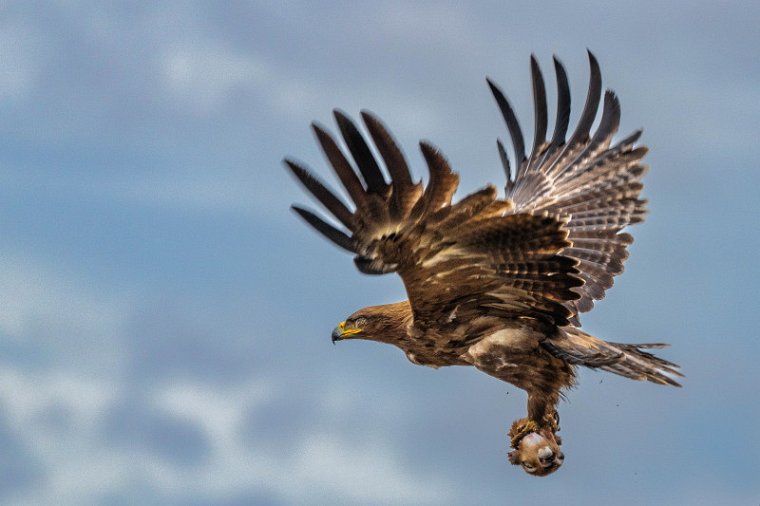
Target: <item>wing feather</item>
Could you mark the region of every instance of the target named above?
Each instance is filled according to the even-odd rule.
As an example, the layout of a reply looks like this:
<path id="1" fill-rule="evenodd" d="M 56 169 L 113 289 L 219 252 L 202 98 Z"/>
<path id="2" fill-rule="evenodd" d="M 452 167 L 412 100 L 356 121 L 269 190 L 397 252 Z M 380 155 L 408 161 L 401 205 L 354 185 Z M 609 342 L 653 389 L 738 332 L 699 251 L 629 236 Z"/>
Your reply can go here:
<path id="1" fill-rule="evenodd" d="M 316 230 L 328 239 L 338 246 L 350 252 L 356 252 L 354 244 L 352 240 L 348 235 L 329 224 L 312 212 L 298 206 L 292 206 L 292 209 Z"/>
<path id="2" fill-rule="evenodd" d="M 427 163 L 430 175 L 430 179 L 421 200 L 417 203 L 417 207 L 412 211 L 412 218 L 417 219 L 427 217 L 446 206 L 450 205 L 453 196 L 458 186 L 459 180 L 458 176 L 452 171 L 447 161 L 435 147 L 424 141 L 420 143 L 420 148 Z"/>
<path id="3" fill-rule="evenodd" d="M 550 146 L 545 155 L 544 164 L 549 159 L 564 146 L 570 118 L 571 108 L 571 97 L 566 70 L 560 60 L 555 56 L 553 60 L 555 68 L 558 98 L 555 124 L 555 128 Z"/>
<path id="4" fill-rule="evenodd" d="M 622 230 L 645 219 L 646 201 L 640 198 L 646 166 L 641 162 L 647 148 L 637 145 L 641 130 L 612 145 L 620 123 L 620 103 L 613 91 L 603 92 L 598 60 L 589 52 L 590 77 L 586 101 L 576 126 L 567 141 L 571 99 L 566 72 L 561 62 L 554 57 L 558 99 L 552 138 L 547 142 L 548 116 L 544 77 L 534 55 L 530 60 L 534 108 L 534 137 L 529 158 L 525 152 L 525 142 L 516 114 L 503 92 L 491 79 L 487 80 L 508 130 L 514 155 L 514 172 L 504 145 L 497 140 L 497 147 L 507 180 L 505 200 L 499 200 L 491 186 L 451 204 L 460 180 L 440 151 L 427 142 L 419 143 L 430 174 L 428 184 L 414 183 L 405 157 L 381 120 L 364 110 L 362 119 L 389 176 L 388 180 L 361 132 L 347 114 L 335 109 L 334 116 L 353 163 L 349 161 L 332 136 L 321 125 L 313 124 L 317 139 L 355 208 L 352 212 L 338 196 L 300 164 L 289 159 L 285 163 L 307 189 L 350 233 L 343 232 L 304 208 L 294 208 L 310 224 L 338 246 L 356 253 L 355 264 L 364 273 L 398 272 L 404 280 L 416 318 L 435 319 L 453 305 L 550 320 L 558 324 L 577 323 L 577 313 L 590 310 L 612 285 L 615 276 L 621 272 L 633 238 Z M 591 132 L 603 96 L 600 124 Z"/>
<path id="5" fill-rule="evenodd" d="M 548 116 L 545 83 L 537 61 L 535 55 L 531 55 L 531 70 L 533 90 L 534 106 L 534 142 L 530 158 L 531 165 L 540 155 L 546 148 L 546 133 L 548 125 Z"/>
<path id="6" fill-rule="evenodd" d="M 312 128 L 316 135 L 319 143 L 327 159 L 349 195 L 358 208 L 366 208 L 366 193 L 361 181 L 331 135 L 320 125 L 316 123 L 312 123 Z"/>
<path id="7" fill-rule="evenodd" d="M 508 129 L 512 143 L 515 157 L 516 171 L 516 177 L 518 177 L 524 172 L 527 159 L 525 153 L 525 148 L 523 134 L 516 116 L 512 107 L 504 94 L 496 84 L 491 79 L 487 78 L 487 82 L 501 112 Z"/>
<path id="8" fill-rule="evenodd" d="M 643 221 L 646 211 L 646 201 L 640 198 L 641 180 L 647 169 L 640 161 L 646 153 L 646 147 L 635 145 L 641 134 L 640 129 L 612 146 L 612 141 L 620 123 L 620 102 L 612 91 L 605 91 L 601 118 L 595 132 L 591 131 L 602 97 L 602 79 L 597 59 L 589 51 L 590 76 L 586 102 L 575 129 L 566 142 L 565 137 L 569 125 L 570 97 L 566 71 L 556 56 L 554 62 L 557 80 L 558 101 L 554 133 L 548 146 L 540 149 L 545 144 L 542 121 L 545 114 L 545 104 L 542 100 L 542 79 L 535 58 L 530 59 L 534 85 L 534 104 L 537 126 L 534 149 L 524 171 L 517 170 L 514 180 L 507 179 L 506 195 L 514 204 L 514 213 L 543 212 L 568 219 L 565 226 L 571 245 L 561 253 L 578 260 L 579 275 L 586 283 L 575 289 L 581 296 L 579 300 L 567 302 L 574 311 L 588 311 L 613 283 L 613 277 L 623 271 L 623 263 L 627 256 L 626 248 L 632 241 L 631 236 L 621 232 L 626 226 Z M 506 99 L 494 93 L 503 116 L 516 117 L 510 107 L 505 114 Z M 509 132 L 519 131 L 519 126 L 507 122 Z M 504 158 L 504 147 L 499 147 L 500 158 Z M 524 143 L 519 138 L 518 151 Z M 492 91 L 499 89 L 489 82 Z"/>
<path id="9" fill-rule="evenodd" d="M 353 215 L 351 212 L 333 192 L 326 188 L 324 184 L 296 161 L 286 158 L 285 163 L 304 186 L 329 211 L 347 227 L 351 228 L 354 223 Z"/>
<path id="10" fill-rule="evenodd" d="M 345 142 L 361 173 L 367 186 L 367 190 L 371 193 L 382 194 L 386 191 L 387 185 L 384 177 L 373 155 L 361 134 L 354 123 L 350 120 L 346 114 L 336 108 L 333 113 Z"/>
<path id="11" fill-rule="evenodd" d="M 386 183 L 380 167 L 359 130 L 344 113 L 336 112 L 336 120 L 359 171 L 354 169 L 330 135 L 321 127 L 314 125 L 315 132 L 328 160 L 356 205 L 353 215 L 328 188 L 302 166 L 288 159 L 285 163 L 311 193 L 349 230 L 349 234 L 337 229 L 311 212 L 294 206 L 297 213 L 318 231 L 340 247 L 356 253 L 355 263 L 362 272 L 375 274 L 397 271 L 403 279 L 412 307 L 416 325 L 438 325 L 449 318 L 454 308 L 462 307 L 462 314 L 474 315 L 488 313 L 509 317 L 533 317 L 564 326 L 574 315 L 567 303 L 580 297 L 574 290 L 584 282 L 577 275 L 576 260 L 559 253 L 569 246 L 567 220 L 544 213 L 511 213 L 511 202 L 497 199 L 495 187 L 489 186 L 451 204 L 460 179 L 440 151 L 429 143 L 421 141 L 420 148 L 431 176 L 424 190 L 413 182 L 403 154 L 379 119 L 365 111 L 361 116 L 390 176 L 390 183 Z"/>

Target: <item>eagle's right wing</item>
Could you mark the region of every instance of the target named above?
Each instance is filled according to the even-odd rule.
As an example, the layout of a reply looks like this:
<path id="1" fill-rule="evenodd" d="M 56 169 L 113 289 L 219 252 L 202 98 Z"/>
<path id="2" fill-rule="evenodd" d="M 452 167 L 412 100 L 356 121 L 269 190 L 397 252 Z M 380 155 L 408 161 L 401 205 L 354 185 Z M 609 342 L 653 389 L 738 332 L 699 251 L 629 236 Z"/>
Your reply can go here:
<path id="1" fill-rule="evenodd" d="M 564 220 L 541 212 L 510 213 L 510 202 L 497 200 L 495 188 L 489 186 L 452 205 L 451 200 L 458 184 L 458 178 L 438 150 L 423 142 L 421 148 L 431 174 L 426 187 L 412 181 L 404 156 L 381 122 L 367 112 L 361 115 L 390 176 L 389 184 L 360 131 L 344 114 L 336 111 L 337 123 L 358 170 L 354 169 L 333 138 L 319 124 L 313 127 L 326 156 L 355 206 L 353 212 L 340 199 L 298 162 L 286 158 L 285 163 L 302 183 L 348 230 L 348 234 L 336 228 L 306 209 L 294 206 L 295 211 L 322 234 L 339 246 L 356 254 L 355 263 L 362 272 L 373 274 L 396 272 L 403 278 L 417 325 L 439 327 L 456 319 L 491 314 L 507 317 L 531 317 L 557 325 L 565 325 L 575 315 L 568 303 L 580 296 L 570 289 L 581 286 L 574 260 L 558 253 L 569 245 Z"/>

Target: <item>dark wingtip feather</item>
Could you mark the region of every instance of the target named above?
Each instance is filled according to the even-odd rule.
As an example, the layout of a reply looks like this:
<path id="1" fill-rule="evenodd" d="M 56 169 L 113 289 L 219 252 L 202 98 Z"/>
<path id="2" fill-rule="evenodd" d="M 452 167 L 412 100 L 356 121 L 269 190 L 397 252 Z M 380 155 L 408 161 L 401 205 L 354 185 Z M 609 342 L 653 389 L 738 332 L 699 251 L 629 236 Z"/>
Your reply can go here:
<path id="1" fill-rule="evenodd" d="M 434 212 L 445 205 L 449 205 L 452 197 L 457 188 L 459 179 L 457 174 L 451 170 L 449 163 L 440 151 L 440 150 L 427 141 L 424 140 L 419 142 L 420 148 L 428 166 L 430 177 L 429 183 L 422 197 L 417 203 L 412 213 L 415 216 L 419 216 L 419 211 L 424 215 Z"/>
<path id="2" fill-rule="evenodd" d="M 629 135 L 625 138 L 621 140 L 616 144 L 619 146 L 633 146 L 639 139 L 643 133 L 643 129 L 639 128 L 641 129 L 636 130 Z"/>
<path id="3" fill-rule="evenodd" d="M 413 186 L 411 175 L 408 166 L 398 145 L 388 130 L 380 119 L 374 114 L 367 110 L 362 110 L 361 115 L 365 124 L 377 147 L 384 159 L 391 176 L 394 187 L 401 188 L 405 190 Z"/>
<path id="4" fill-rule="evenodd" d="M 321 234 L 338 246 L 350 252 L 356 252 L 353 240 L 347 235 L 326 222 L 312 212 L 308 210 L 292 204 L 291 209 L 295 212 L 310 225 Z"/>
<path id="5" fill-rule="evenodd" d="M 447 162 L 443 157 L 439 149 L 430 142 L 426 140 L 421 140 L 419 145 L 425 159 L 428 163 L 429 167 L 431 170 L 431 176 L 433 173 L 440 174 L 446 172 L 451 172 Z"/>
<path id="6" fill-rule="evenodd" d="M 511 191 L 511 189 L 514 183 L 512 176 L 510 162 L 507 154 L 503 144 L 498 138 L 497 140 L 497 148 L 507 181 L 507 192 Z"/>
<path id="7" fill-rule="evenodd" d="M 587 138 L 592 125 L 597 113 L 602 91 L 602 82 L 601 71 L 598 62 L 592 52 L 588 51 L 590 67 L 589 87 L 585 105 L 580 117 L 578 124 L 568 143 L 570 145 Z"/>
<path id="8" fill-rule="evenodd" d="M 392 190 L 392 196 L 389 207 L 391 218 L 397 220 L 404 217 L 413 204 L 415 193 L 414 186 L 408 165 L 400 148 L 382 121 L 369 111 L 363 110 L 361 115 L 378 151 L 383 159 L 391 180 Z"/>
<path id="9" fill-rule="evenodd" d="M 555 55 L 553 58 L 555 69 L 558 96 L 556 116 L 555 127 L 551 142 L 553 147 L 561 146 L 565 141 L 565 137 L 569 126 L 571 102 L 571 98 L 567 73 L 560 59 Z"/>
<path id="10" fill-rule="evenodd" d="M 312 128 L 323 151 L 334 171 L 337 175 L 347 192 L 359 209 L 365 207 L 366 197 L 364 188 L 361 181 L 332 136 L 325 127 L 317 122 L 312 122 Z"/>
<path id="11" fill-rule="evenodd" d="M 290 170 L 307 190 L 329 211 L 349 229 L 353 227 L 353 214 L 334 193 L 327 188 L 323 183 L 299 163 L 294 160 L 286 157 L 283 162 Z"/>
<path id="12" fill-rule="evenodd" d="M 310 125 L 312 130 L 316 136 L 319 143 L 325 151 L 325 145 L 328 140 L 335 144 L 334 140 L 328 131 L 326 126 L 314 120 Z"/>
<path id="13" fill-rule="evenodd" d="M 518 173 L 520 172 L 520 168 L 526 160 L 524 140 L 522 132 L 515 114 L 505 95 L 495 83 L 489 78 L 485 78 L 501 112 L 509 132 L 513 146 Z"/>
<path id="14" fill-rule="evenodd" d="M 594 54 L 590 49 L 591 48 L 587 48 L 586 47 L 588 56 L 590 60 L 590 61 L 595 62 L 597 63 L 597 67 L 598 67 L 598 63 L 597 59 Z"/>
<path id="15" fill-rule="evenodd" d="M 619 99 L 613 91 L 607 90 L 604 95 L 604 102 L 602 116 L 597 130 L 594 136 L 595 142 L 602 142 L 606 139 L 607 144 L 618 129 L 621 115 L 621 109 Z"/>
<path id="16" fill-rule="evenodd" d="M 337 108 L 332 111 L 342 135 L 365 181 L 368 191 L 371 193 L 383 194 L 387 187 L 385 179 L 372 153 L 358 129 L 354 123 L 346 113 Z"/>
<path id="17" fill-rule="evenodd" d="M 600 66 L 598 60 L 594 54 L 591 50 L 587 48 L 587 52 L 589 60 L 591 80 L 593 81 L 596 80 L 601 84 L 601 73 Z"/>
<path id="18" fill-rule="evenodd" d="M 533 90 L 534 108 L 534 142 L 531 157 L 531 161 L 537 156 L 539 150 L 545 141 L 546 133 L 548 122 L 548 116 L 546 94 L 545 83 L 537 60 L 535 55 L 531 55 L 531 70 Z"/>

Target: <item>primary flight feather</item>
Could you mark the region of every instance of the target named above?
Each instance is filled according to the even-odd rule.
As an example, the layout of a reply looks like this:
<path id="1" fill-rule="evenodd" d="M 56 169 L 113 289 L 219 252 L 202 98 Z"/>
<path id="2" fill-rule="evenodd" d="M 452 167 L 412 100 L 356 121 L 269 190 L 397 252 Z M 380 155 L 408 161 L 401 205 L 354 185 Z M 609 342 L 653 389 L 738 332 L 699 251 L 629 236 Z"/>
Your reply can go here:
<path id="1" fill-rule="evenodd" d="M 430 174 L 427 186 L 414 181 L 402 152 L 382 122 L 368 111 L 360 115 L 385 168 L 384 172 L 359 129 L 345 113 L 335 110 L 335 119 L 351 160 L 324 126 L 312 124 L 317 140 L 350 200 L 348 205 L 298 161 L 287 158 L 285 164 L 305 187 L 342 226 L 341 230 L 305 208 L 292 207 L 303 219 L 338 246 L 355 254 L 356 268 L 367 274 L 399 273 L 409 296 L 407 301 L 359 309 L 333 331 L 332 340 L 365 339 L 397 345 L 413 363 L 427 366 L 470 365 L 528 392 L 527 416 L 512 424 L 510 461 L 534 475 L 547 475 L 563 464 L 556 408 L 563 390 L 574 385 L 577 365 L 603 369 L 633 379 L 677 386 L 678 367 L 643 350 L 664 346 L 659 344 L 630 345 L 603 341 L 580 330 L 579 313 L 588 311 L 613 283 L 613 277 L 621 272 L 633 237 L 621 230 L 644 219 L 646 201 L 640 198 L 646 148 L 637 145 L 640 130 L 612 145 L 620 120 L 620 103 L 612 90 L 604 92 L 601 117 L 595 132 L 590 132 L 602 100 L 602 80 L 597 60 L 589 51 L 590 81 L 586 102 L 575 129 L 568 138 L 570 94 L 566 72 L 559 60 L 554 60 L 558 95 L 553 136 L 547 140 L 548 118 L 545 84 L 536 58 L 531 58 L 535 118 L 534 138 L 530 154 L 526 155 L 523 134 L 513 109 L 497 85 L 488 80 L 512 141 L 514 169 L 501 140 L 496 145 L 507 179 L 504 198 L 490 185 L 452 204 L 459 180 L 440 151 L 425 141 L 419 144 Z"/>

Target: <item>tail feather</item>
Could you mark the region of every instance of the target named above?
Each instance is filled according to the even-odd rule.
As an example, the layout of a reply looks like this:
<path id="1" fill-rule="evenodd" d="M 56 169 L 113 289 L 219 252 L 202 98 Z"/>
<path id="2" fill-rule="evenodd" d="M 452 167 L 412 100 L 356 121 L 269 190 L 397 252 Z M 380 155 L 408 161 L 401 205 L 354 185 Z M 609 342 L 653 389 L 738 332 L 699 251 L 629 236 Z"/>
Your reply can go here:
<path id="1" fill-rule="evenodd" d="M 669 346 L 663 343 L 647 344 L 632 344 L 608 343 L 612 346 L 622 351 L 622 357 L 611 364 L 599 367 L 603 370 L 615 373 L 622 376 L 638 380 L 644 380 L 660 384 L 666 384 L 679 387 L 682 385 L 673 378 L 683 377 L 678 365 L 647 352 L 642 349 L 662 348 Z"/>
<path id="2" fill-rule="evenodd" d="M 668 344 L 658 343 L 630 344 L 607 342 L 590 335 L 576 328 L 567 327 L 561 330 L 563 335 L 544 342 L 544 346 L 554 355 L 565 360 L 569 363 L 607 371 L 632 379 L 680 387 L 677 378 L 683 377 L 678 365 L 643 350 L 665 348 Z"/>

